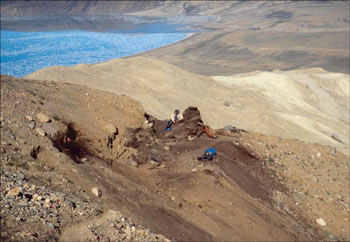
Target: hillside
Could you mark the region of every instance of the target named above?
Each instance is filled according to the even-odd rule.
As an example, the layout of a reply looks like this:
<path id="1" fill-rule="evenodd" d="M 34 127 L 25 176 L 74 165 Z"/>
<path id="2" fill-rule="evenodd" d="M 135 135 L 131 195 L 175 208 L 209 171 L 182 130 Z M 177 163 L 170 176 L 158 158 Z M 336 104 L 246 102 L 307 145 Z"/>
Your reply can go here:
<path id="1" fill-rule="evenodd" d="M 317 143 L 334 146 L 348 154 L 349 150 L 349 75 L 337 73 L 329 73 L 321 69 L 308 69 L 285 72 L 280 71 L 268 72 L 257 72 L 227 77 L 210 77 L 194 74 L 159 60 L 138 57 L 110 61 L 103 63 L 92 65 L 83 64 L 71 67 L 56 66 L 40 70 L 26 77 L 30 79 L 47 80 L 58 82 L 67 82 L 129 96 L 143 104 L 145 111 L 161 119 L 167 119 L 177 107 L 182 111 L 192 104 L 200 109 L 204 121 L 214 128 L 224 128 L 227 124 L 253 131 L 288 138 L 296 138 L 309 143 Z"/>
<path id="2" fill-rule="evenodd" d="M 233 128 L 215 131 L 216 140 L 209 138 L 203 132 L 200 112 L 196 107 L 186 108 L 184 115 L 184 122 L 174 125 L 169 133 L 163 129 L 167 121 L 149 117 L 150 124 L 144 123 L 143 110 L 139 103 L 127 97 L 70 84 L 18 79 L 1 75 L 1 237 L 6 240 L 57 239 L 64 241 L 71 240 L 144 240 L 161 241 L 174 240 L 330 240 L 349 239 L 349 191 L 348 182 L 349 157 L 331 147 L 268 136 Z M 210 145 L 218 150 L 213 161 L 198 161 L 197 157 Z M 119 130 L 111 146 L 106 145 L 108 135 L 115 130 L 116 126 Z M 97 190 L 96 197 L 92 190 L 95 186 Z M 150 158 L 156 157 L 157 162 Z"/>
<path id="3" fill-rule="evenodd" d="M 349 1 L 239 1 L 215 2 L 204 4 L 198 3 L 197 7 L 192 6 L 193 12 L 203 8 L 201 15 L 218 17 L 205 22 L 193 24 L 200 30 L 207 30 L 178 43 L 155 50 L 139 54 L 139 56 L 149 57 L 163 60 L 194 73 L 205 75 L 230 75 L 250 72 L 258 70 L 265 71 L 271 71 L 275 69 L 286 70 L 293 70 L 303 68 L 322 68 L 331 72 L 349 73 L 349 26 L 350 18 Z M 180 10 L 177 5 L 168 3 L 169 5 L 158 8 L 136 13 L 140 15 L 174 14 Z"/>

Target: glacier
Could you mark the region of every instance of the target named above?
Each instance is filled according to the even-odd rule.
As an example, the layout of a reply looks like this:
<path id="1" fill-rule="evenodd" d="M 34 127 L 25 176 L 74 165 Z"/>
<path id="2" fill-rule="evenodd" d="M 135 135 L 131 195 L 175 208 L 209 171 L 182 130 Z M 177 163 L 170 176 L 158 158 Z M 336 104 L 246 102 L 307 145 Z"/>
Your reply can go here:
<path id="1" fill-rule="evenodd" d="M 83 63 L 92 64 L 106 61 L 112 59 L 133 55 L 142 52 L 161 47 L 181 40 L 187 37 L 191 33 L 133 33 L 103 32 L 71 31 L 26 32 L 19 32 L 15 31 L 1 30 L 1 74 L 11 75 L 20 78 L 38 70 L 44 68 L 57 65 L 70 66 Z"/>

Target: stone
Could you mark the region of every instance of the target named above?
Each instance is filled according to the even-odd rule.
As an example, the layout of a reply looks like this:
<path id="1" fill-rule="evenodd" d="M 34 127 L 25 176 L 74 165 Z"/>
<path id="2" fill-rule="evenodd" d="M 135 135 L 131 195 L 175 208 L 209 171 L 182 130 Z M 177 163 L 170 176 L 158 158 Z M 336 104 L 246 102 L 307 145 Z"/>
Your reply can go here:
<path id="1" fill-rule="evenodd" d="M 102 196 L 102 192 L 99 188 L 95 187 L 93 189 L 92 187 L 92 192 L 95 196 L 100 197 Z"/>
<path id="2" fill-rule="evenodd" d="M 17 186 L 9 190 L 8 195 L 9 196 L 17 196 L 22 192 L 22 188 Z"/>
<path id="3" fill-rule="evenodd" d="M 232 125 L 228 125 L 224 127 L 224 130 L 230 131 L 235 129 L 234 128 Z"/>
<path id="4" fill-rule="evenodd" d="M 34 129 L 35 128 L 35 124 L 32 120 L 31 122 L 27 124 L 29 128 Z"/>
<path id="5" fill-rule="evenodd" d="M 25 116 L 25 118 L 29 121 L 33 121 L 33 118 L 30 116 Z"/>
<path id="6" fill-rule="evenodd" d="M 124 231 L 127 237 L 127 240 L 130 240 L 131 238 L 131 228 L 128 226 L 126 226 Z"/>
<path id="7" fill-rule="evenodd" d="M 52 138 L 56 137 L 59 131 L 60 131 L 59 127 L 55 124 L 51 122 L 50 123 L 46 123 L 42 124 L 42 127 L 41 127 L 44 132 Z"/>
<path id="8" fill-rule="evenodd" d="M 167 151 L 171 150 L 170 149 L 170 147 L 166 145 L 165 147 L 164 145 L 164 150 Z"/>
<path id="9" fill-rule="evenodd" d="M 161 163 L 158 161 L 156 161 L 152 159 L 149 161 L 152 165 L 159 166 Z"/>
<path id="10" fill-rule="evenodd" d="M 46 133 L 40 128 L 36 128 L 36 131 L 39 135 L 44 137 L 45 135 L 46 137 Z"/>
<path id="11" fill-rule="evenodd" d="M 51 229 L 55 229 L 55 228 L 54 224 L 53 224 L 49 222 L 47 222 L 47 224 Z"/>
<path id="12" fill-rule="evenodd" d="M 64 200 L 67 205 L 74 208 L 75 206 L 75 204 L 69 200 L 67 199 Z"/>
<path id="13" fill-rule="evenodd" d="M 17 178 L 20 180 L 24 180 L 25 176 L 24 175 L 20 173 L 20 174 L 17 175 Z"/>
<path id="14" fill-rule="evenodd" d="M 321 218 L 317 218 L 319 219 L 316 219 L 316 223 L 320 225 L 321 226 L 326 226 L 326 222 Z"/>
<path id="15" fill-rule="evenodd" d="M 129 161 L 129 165 L 134 167 L 138 167 L 138 163 L 132 159 Z"/>
<path id="16" fill-rule="evenodd" d="M 104 127 L 104 128 L 108 133 L 109 134 L 118 134 L 118 130 L 116 126 L 110 123 L 107 123 Z"/>
<path id="17" fill-rule="evenodd" d="M 230 106 L 230 102 L 226 101 L 224 102 L 224 106 L 229 107 Z"/>
<path id="18" fill-rule="evenodd" d="M 319 152 L 316 154 L 318 158 L 321 158 L 322 156 L 323 155 Z"/>
<path id="19" fill-rule="evenodd" d="M 45 114 L 41 113 L 38 113 L 37 116 L 38 120 L 43 123 L 45 123 L 50 122 L 50 118 Z"/>

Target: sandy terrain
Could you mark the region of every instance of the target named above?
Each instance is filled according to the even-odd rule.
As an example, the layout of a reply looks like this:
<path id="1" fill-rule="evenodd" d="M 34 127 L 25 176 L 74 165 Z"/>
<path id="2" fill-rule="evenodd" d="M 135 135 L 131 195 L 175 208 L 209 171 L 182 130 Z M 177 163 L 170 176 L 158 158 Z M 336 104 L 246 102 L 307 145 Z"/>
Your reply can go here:
<path id="1" fill-rule="evenodd" d="M 129 96 L 142 103 L 146 111 L 158 118 L 167 119 L 176 108 L 183 110 L 187 107 L 193 105 L 201 109 L 203 120 L 214 128 L 222 128 L 227 125 L 231 125 L 253 131 L 289 138 L 295 138 L 308 142 L 335 146 L 344 152 L 349 154 L 349 75 L 338 73 L 329 73 L 321 69 L 308 69 L 285 72 L 280 71 L 268 72 L 257 72 L 225 77 L 216 76 L 213 78 L 190 73 L 177 67 L 158 60 L 137 57 L 133 58 L 121 59 L 93 65 L 84 64 L 71 67 L 56 66 L 40 70 L 26 77 L 30 79 L 47 80 L 74 83 Z"/>

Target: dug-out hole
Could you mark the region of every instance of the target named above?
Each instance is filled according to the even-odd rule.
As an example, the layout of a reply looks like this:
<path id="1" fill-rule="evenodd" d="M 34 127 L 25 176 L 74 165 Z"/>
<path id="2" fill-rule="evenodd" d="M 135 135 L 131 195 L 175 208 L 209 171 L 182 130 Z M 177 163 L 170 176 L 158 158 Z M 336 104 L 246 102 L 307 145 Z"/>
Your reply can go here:
<path id="1" fill-rule="evenodd" d="M 85 145 L 85 143 L 83 140 L 79 140 L 78 137 L 81 133 L 74 128 L 74 123 L 68 123 L 66 126 L 66 130 L 62 131 L 59 131 L 52 140 L 53 144 L 59 151 L 64 153 L 77 163 L 83 163 L 81 159 L 87 156 L 91 156 L 91 154 L 88 150 Z"/>

